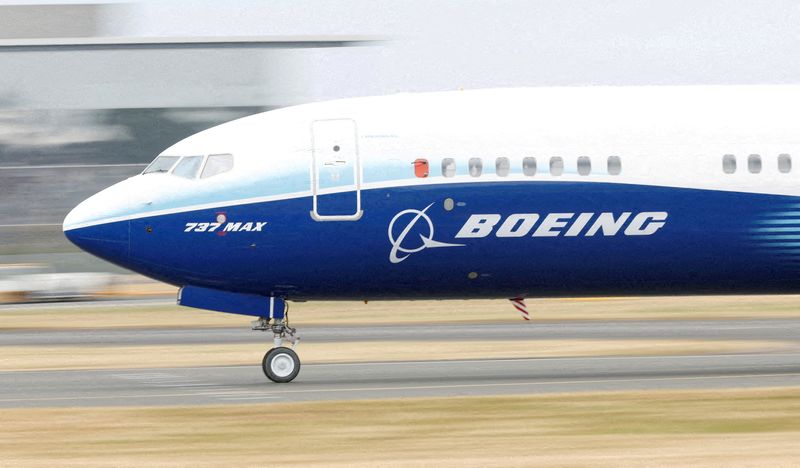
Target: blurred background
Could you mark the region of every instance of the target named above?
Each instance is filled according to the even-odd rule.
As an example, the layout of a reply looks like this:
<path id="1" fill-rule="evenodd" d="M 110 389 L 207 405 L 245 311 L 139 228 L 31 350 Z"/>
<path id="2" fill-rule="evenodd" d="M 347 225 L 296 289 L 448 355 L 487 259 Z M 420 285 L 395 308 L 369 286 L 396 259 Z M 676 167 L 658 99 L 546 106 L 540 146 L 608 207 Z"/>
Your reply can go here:
<path id="1" fill-rule="evenodd" d="M 572 0 L 425 1 L 421 0 L 277 0 L 189 1 L 175 0 L 127 2 L 16 1 L 0 3 L 0 302 L 12 302 L 164 294 L 172 291 L 80 253 L 62 236 L 61 223 L 66 213 L 82 200 L 105 187 L 137 173 L 162 150 L 182 138 L 228 120 L 282 106 L 334 98 L 407 92 L 508 86 L 798 83 L 800 66 L 796 54 L 800 41 L 800 1 L 776 0 L 767 3 L 735 0 L 675 1 L 629 0 Z M 211 43 L 239 38 L 248 44 L 185 47 L 178 44 L 188 41 Z"/>

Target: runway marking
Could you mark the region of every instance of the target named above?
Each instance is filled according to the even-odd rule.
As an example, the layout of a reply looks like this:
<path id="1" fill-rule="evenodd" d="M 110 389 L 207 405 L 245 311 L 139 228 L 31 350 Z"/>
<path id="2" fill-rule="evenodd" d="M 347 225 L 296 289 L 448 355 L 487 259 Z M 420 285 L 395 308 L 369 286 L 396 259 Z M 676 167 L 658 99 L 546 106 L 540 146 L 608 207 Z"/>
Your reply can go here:
<path id="1" fill-rule="evenodd" d="M 774 373 L 770 374 L 751 374 L 707 376 L 662 377 L 621 379 L 564 380 L 539 382 L 518 382 L 475 384 L 441 385 L 378 387 L 328 388 L 293 390 L 288 390 L 279 392 L 271 391 L 258 396 L 264 397 L 279 397 L 286 394 L 315 393 L 392 391 L 397 390 L 428 390 L 474 388 L 490 388 L 524 386 L 540 386 L 609 383 L 619 383 L 673 381 L 715 380 L 784 377 L 800 377 L 800 373 Z M 16 398 L 0 399 L 0 403 L 47 401 L 68 401 L 122 399 L 141 399 L 191 397 L 235 397 L 237 392 L 216 392 L 196 393 L 182 393 L 147 395 L 120 395 L 72 397 Z M 249 394 L 255 396 L 254 391 L 241 390 L 240 397 Z"/>

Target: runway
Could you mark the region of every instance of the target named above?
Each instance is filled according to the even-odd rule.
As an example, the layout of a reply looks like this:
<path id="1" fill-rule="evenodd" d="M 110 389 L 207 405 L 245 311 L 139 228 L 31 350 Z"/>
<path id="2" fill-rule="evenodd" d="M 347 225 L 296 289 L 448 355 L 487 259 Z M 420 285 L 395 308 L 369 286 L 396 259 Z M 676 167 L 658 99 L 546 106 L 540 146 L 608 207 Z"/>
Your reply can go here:
<path id="1" fill-rule="evenodd" d="M 800 319 L 738 319 L 734 320 L 653 320 L 581 321 L 487 324 L 452 324 L 357 326 L 299 326 L 298 334 L 304 341 L 320 343 L 325 342 L 392 341 L 436 341 L 570 339 L 687 339 L 722 340 L 776 340 L 797 342 L 800 347 Z M 271 334 L 249 330 L 244 320 L 241 327 L 189 328 L 142 328 L 71 330 L 13 330 L 0 333 L 0 346 L 59 346 L 82 345 L 103 346 L 192 344 L 270 343 Z"/>
<path id="2" fill-rule="evenodd" d="M 489 360 L 474 360 L 304 365 L 299 377 L 291 384 L 277 385 L 266 381 L 259 366 L 237 366 L 85 371 L 8 372 L 0 373 L 0 407 L 64 407 L 198 405 L 264 402 L 343 400 L 409 397 L 430 397 L 529 394 L 563 392 L 703 388 L 707 389 L 800 386 L 800 353 L 785 354 L 654 357 L 592 357 Z"/>
<path id="3" fill-rule="evenodd" d="M 300 334 L 305 342 L 415 341 L 421 343 L 448 340 L 495 340 L 501 349 L 505 340 L 573 339 L 610 340 L 682 339 L 779 341 L 790 344 L 777 351 L 767 349 L 755 353 L 676 356 L 641 356 L 498 359 L 448 360 L 395 362 L 365 362 L 341 364 L 304 364 L 299 377 L 292 384 L 276 385 L 266 380 L 257 361 L 248 366 L 0 372 L 0 407 L 55 407 L 201 405 L 238 403 L 370 399 L 409 397 L 523 394 L 647 389 L 730 388 L 800 386 L 800 319 L 727 320 L 577 321 L 509 324 L 442 324 L 389 326 L 301 327 Z M 39 346 L 95 346 L 262 343 L 267 350 L 271 336 L 241 328 L 157 328 L 53 331 L 9 330 L 0 333 L 0 346 L 24 346 L 36 353 Z"/>

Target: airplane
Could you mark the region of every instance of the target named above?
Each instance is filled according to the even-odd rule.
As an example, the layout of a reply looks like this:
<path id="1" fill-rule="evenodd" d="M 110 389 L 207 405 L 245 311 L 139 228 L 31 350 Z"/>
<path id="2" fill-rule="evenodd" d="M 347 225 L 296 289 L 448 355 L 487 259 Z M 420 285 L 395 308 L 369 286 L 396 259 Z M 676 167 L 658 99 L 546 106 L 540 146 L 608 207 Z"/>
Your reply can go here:
<path id="1" fill-rule="evenodd" d="M 288 326 L 288 306 L 291 301 L 501 298 L 512 299 L 591 296 L 795 293 L 800 290 L 800 137 L 794 113 L 800 106 L 800 86 L 678 86 L 521 88 L 397 94 L 298 105 L 249 116 L 200 132 L 164 150 L 142 173 L 110 187 L 82 202 L 67 215 L 62 228 L 70 241 L 91 254 L 138 273 L 180 287 L 179 305 L 256 317 L 252 328 L 273 333 L 274 343 L 261 362 L 265 375 L 274 382 L 291 382 L 300 370 L 295 328 Z"/>

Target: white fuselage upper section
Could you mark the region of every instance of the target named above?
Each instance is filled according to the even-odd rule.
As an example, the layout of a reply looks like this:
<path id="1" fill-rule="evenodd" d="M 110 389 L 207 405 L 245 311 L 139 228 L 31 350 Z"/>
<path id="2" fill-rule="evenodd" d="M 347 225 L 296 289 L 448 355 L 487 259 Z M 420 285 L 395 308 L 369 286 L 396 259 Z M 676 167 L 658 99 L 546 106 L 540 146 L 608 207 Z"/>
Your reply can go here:
<path id="1" fill-rule="evenodd" d="M 800 135 L 794 112 L 800 107 L 800 86 L 656 86 L 652 87 L 592 87 L 505 89 L 412 94 L 340 100 L 285 108 L 236 120 L 191 136 L 164 151 L 164 155 L 184 156 L 229 153 L 236 159 L 232 170 L 216 177 L 190 180 L 165 174 L 146 174 L 131 178 L 83 203 L 65 220 L 64 229 L 201 208 L 309 196 L 314 188 L 312 125 L 317 121 L 347 119 L 355 123 L 358 157 L 359 189 L 458 182 L 537 181 L 609 182 L 800 196 Z M 428 178 L 415 177 L 413 162 L 423 158 L 431 164 Z M 469 175 L 468 165 L 471 158 L 481 158 L 484 168 L 479 178 Z M 618 156 L 623 170 L 612 176 L 606 169 L 608 156 Z M 441 165 L 446 158 L 454 159 L 457 169 L 453 177 L 444 177 Z M 523 158 L 536 158 L 538 167 L 534 176 L 523 173 Z M 506 176 L 496 175 L 496 158 L 507 158 L 511 169 Z M 593 170 L 584 176 L 577 170 L 578 157 L 589 157 Z M 737 169 L 732 173 L 723 172 L 723 155 L 734 155 Z M 793 166 L 788 172 L 779 171 L 778 155 L 791 155 Z M 562 158 L 563 172 L 550 172 L 551 158 Z M 748 166 L 749 155 L 757 155 L 759 170 Z"/>

